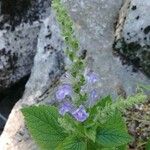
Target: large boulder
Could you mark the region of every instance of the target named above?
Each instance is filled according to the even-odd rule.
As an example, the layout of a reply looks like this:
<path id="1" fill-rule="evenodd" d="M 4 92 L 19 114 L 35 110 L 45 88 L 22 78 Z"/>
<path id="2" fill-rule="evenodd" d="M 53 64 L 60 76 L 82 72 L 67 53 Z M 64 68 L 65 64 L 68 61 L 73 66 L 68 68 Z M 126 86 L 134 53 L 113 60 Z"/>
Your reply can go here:
<path id="1" fill-rule="evenodd" d="M 47 10 L 49 9 L 50 1 L 46 0 L 43 0 L 39 2 L 38 0 L 6 0 L 2 0 L 0 4 L 0 59 L 0 91 L 4 90 L 4 89 L 9 87 L 18 81 L 22 78 L 30 74 L 33 63 L 33 61 L 37 48 L 37 42 L 41 24 L 40 21 L 41 20 L 47 16 L 48 16 L 48 14 Z"/>
<path id="2" fill-rule="evenodd" d="M 141 70 L 142 70 L 150 77 L 150 28 L 150 16 L 149 18 L 150 10 L 150 1 L 148 0 L 127 0 L 123 7 L 122 7 L 119 18 L 120 17 L 116 30 L 116 37 L 114 47 L 118 52 L 132 63 L 136 67 Z"/>
<path id="3" fill-rule="evenodd" d="M 23 106 L 28 105 L 36 104 L 40 102 L 45 102 L 50 103 L 52 99 L 51 99 L 50 95 L 51 91 L 50 87 L 54 87 L 54 86 L 60 77 L 64 72 L 64 57 L 62 49 L 63 49 L 64 45 L 62 39 L 60 35 L 60 30 L 58 26 L 54 17 L 53 13 L 52 13 L 43 21 L 39 35 L 37 47 L 37 52 L 34 60 L 34 64 L 29 81 L 26 85 L 26 90 L 25 90 L 23 98 L 16 104 L 10 115 L 5 129 L 6 129 L 3 133 L 1 137 L 0 144 L 0 149 L 3 150 L 15 150 L 19 149 L 28 150 L 38 149 L 34 143 L 31 139 L 25 127 L 22 115 L 20 111 L 20 110 Z M 51 38 L 47 37 L 47 36 L 51 30 Z"/>
<path id="4" fill-rule="evenodd" d="M 90 67 L 101 76 L 101 86 L 99 90 L 101 96 L 105 96 L 109 94 L 114 98 L 118 96 L 124 96 L 129 95 L 135 93 L 137 84 L 139 81 L 143 84 L 150 84 L 150 80 L 141 72 L 133 72 L 131 66 L 123 65 L 122 64 L 119 58 L 113 55 L 112 47 L 114 40 L 114 24 L 118 15 L 122 2 L 121 0 L 109 0 L 105 1 L 101 0 L 75 0 L 62 0 L 63 3 L 69 11 L 70 14 L 75 23 L 76 34 L 80 41 L 82 48 L 87 50 L 87 55 L 88 67 Z M 38 104 L 51 104 L 55 100 L 53 96 L 56 87 L 60 77 L 64 71 L 64 59 L 65 59 L 63 54 L 64 44 L 60 35 L 60 29 L 55 19 L 54 12 L 49 10 L 49 16 L 42 21 L 42 25 L 38 39 L 37 52 L 34 60 L 34 64 L 29 81 L 26 85 L 26 89 L 23 96 L 14 107 L 9 117 L 4 130 L 0 138 L 0 149 L 3 150 L 29 150 L 38 150 L 37 146 L 31 138 L 25 126 L 23 117 L 20 111 L 21 108 L 27 105 Z"/>

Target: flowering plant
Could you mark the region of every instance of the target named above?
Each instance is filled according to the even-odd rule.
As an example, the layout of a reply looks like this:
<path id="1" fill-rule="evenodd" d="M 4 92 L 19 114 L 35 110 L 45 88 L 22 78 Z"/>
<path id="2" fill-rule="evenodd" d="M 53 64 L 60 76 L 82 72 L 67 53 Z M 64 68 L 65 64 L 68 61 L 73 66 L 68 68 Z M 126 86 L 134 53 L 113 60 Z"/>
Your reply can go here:
<path id="1" fill-rule="evenodd" d="M 127 150 L 127 145 L 132 139 L 127 130 L 125 122 L 121 114 L 123 110 L 132 106 L 136 103 L 143 102 L 146 98 L 145 94 L 139 93 L 134 96 L 129 97 L 125 100 L 121 98 L 113 102 L 110 96 L 100 98 L 97 90 L 100 85 L 101 78 L 91 69 L 84 69 L 86 68 L 84 56 L 78 54 L 79 49 L 80 49 L 78 40 L 75 37 L 73 30 L 73 23 L 65 8 L 61 4 L 60 0 L 53 0 L 52 6 L 56 13 L 56 16 L 62 30 L 62 35 L 66 44 L 66 48 L 65 52 L 72 64 L 66 69 L 67 71 L 62 77 L 61 84 L 56 90 L 54 96 L 57 102 L 57 106 L 49 106 L 43 105 L 26 107 L 22 109 L 22 112 L 25 117 L 26 124 L 32 136 L 35 140 L 41 149 L 46 150 L 117 150 Z"/>

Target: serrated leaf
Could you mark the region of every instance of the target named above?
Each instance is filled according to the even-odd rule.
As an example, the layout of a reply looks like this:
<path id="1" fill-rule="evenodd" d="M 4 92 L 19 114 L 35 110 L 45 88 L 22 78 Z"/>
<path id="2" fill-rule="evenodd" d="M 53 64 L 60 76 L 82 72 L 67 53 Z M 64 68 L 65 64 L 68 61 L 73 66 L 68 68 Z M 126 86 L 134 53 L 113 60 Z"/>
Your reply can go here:
<path id="1" fill-rule="evenodd" d="M 128 145 L 127 144 L 125 145 L 120 146 L 116 149 L 119 150 L 128 150 Z"/>
<path id="2" fill-rule="evenodd" d="M 103 107 L 107 106 L 105 105 L 110 105 L 112 102 L 112 100 L 110 96 L 106 96 L 108 97 L 105 97 L 98 101 L 93 107 L 89 108 L 88 113 L 89 111 L 90 116 L 88 118 L 84 123 L 85 126 L 89 126 L 94 124 L 92 123 L 96 124 L 99 122 L 95 121 L 97 122 L 93 121 L 96 119 L 95 118 L 99 117 L 96 115 L 100 114 L 97 112 L 102 111 L 100 110 L 104 108 Z"/>
<path id="3" fill-rule="evenodd" d="M 100 104 L 96 104 L 102 107 L 104 107 L 109 104 L 112 104 L 112 100 L 111 96 L 105 96 L 107 97 L 102 98 L 100 102 L 98 103 Z"/>
<path id="4" fill-rule="evenodd" d="M 108 97 L 105 97 L 101 99 L 91 108 L 90 109 L 90 114 L 92 114 L 93 115 L 94 113 L 95 115 L 98 109 L 99 108 L 103 108 L 107 105 L 112 103 L 112 100 L 110 96 L 106 96 Z"/>
<path id="5" fill-rule="evenodd" d="M 119 129 L 126 132 L 127 130 L 126 124 L 124 118 L 122 116 L 121 112 L 120 112 L 117 110 L 113 111 L 115 112 L 112 112 L 112 115 L 110 111 L 110 114 L 106 120 L 106 121 L 103 125 L 103 127 L 110 128 L 115 128 L 119 130 Z"/>
<path id="6" fill-rule="evenodd" d="M 24 108 L 23 107 L 22 112 L 25 117 L 25 120 L 28 128 L 32 136 L 40 147 L 44 150 L 54 150 L 58 144 L 66 138 L 67 134 L 63 132 L 64 130 L 65 129 L 61 128 L 57 120 L 59 115 L 57 110 L 55 107 L 49 106 L 32 106 L 30 107 Z"/>
<path id="7" fill-rule="evenodd" d="M 111 147 L 107 148 L 103 148 L 100 150 L 118 150 L 120 149 L 112 148 L 114 147 L 110 148 Z"/>
<path id="8" fill-rule="evenodd" d="M 150 91 L 150 85 L 146 85 L 140 84 L 138 85 L 145 90 L 146 90 Z"/>
<path id="9" fill-rule="evenodd" d="M 84 125 L 77 121 L 71 116 L 68 114 L 66 114 L 62 119 L 62 117 L 58 119 L 59 122 L 61 127 L 63 127 L 67 133 L 77 135 L 82 135 L 83 137 L 84 133 Z"/>
<path id="10" fill-rule="evenodd" d="M 127 145 L 123 145 L 124 146 L 115 147 L 111 147 L 103 148 L 100 150 L 128 150 Z"/>
<path id="11" fill-rule="evenodd" d="M 116 147 L 129 143 L 131 141 L 131 137 L 129 136 L 127 132 L 122 132 L 124 131 L 113 128 L 100 128 L 97 133 L 97 135 L 96 142 L 105 147 Z"/>
<path id="12" fill-rule="evenodd" d="M 68 137 L 58 146 L 56 150 L 87 150 L 87 144 L 84 140 L 83 138 L 75 137 L 73 136 L 69 136 L 71 137 Z"/>
<path id="13" fill-rule="evenodd" d="M 91 141 L 87 141 L 87 150 L 102 150 L 102 147 L 98 145 L 98 144 Z"/>
<path id="14" fill-rule="evenodd" d="M 85 134 L 88 138 L 94 142 L 95 142 L 96 136 L 96 127 L 92 126 L 93 127 L 85 128 Z"/>
<path id="15" fill-rule="evenodd" d="M 71 132 L 75 132 L 77 128 L 77 126 L 76 122 L 69 114 L 65 114 L 65 116 L 58 119 L 58 121 L 61 127 L 62 127 L 67 131 L 71 133 Z"/>

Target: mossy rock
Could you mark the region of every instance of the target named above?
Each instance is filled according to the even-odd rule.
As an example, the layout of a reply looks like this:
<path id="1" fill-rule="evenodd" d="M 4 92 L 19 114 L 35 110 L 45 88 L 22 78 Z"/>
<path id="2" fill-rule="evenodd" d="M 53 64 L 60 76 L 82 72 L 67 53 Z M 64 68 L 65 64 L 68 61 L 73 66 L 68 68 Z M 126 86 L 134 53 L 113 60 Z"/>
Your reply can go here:
<path id="1" fill-rule="evenodd" d="M 149 7 L 150 1 L 148 0 L 131 0 L 133 1 L 127 0 L 122 7 L 120 11 L 118 22 L 116 27 L 115 40 L 113 49 L 118 52 L 122 57 L 126 59 L 129 64 L 133 64 L 133 66 L 137 69 L 142 70 L 149 78 L 150 76 L 150 27 L 150 19 L 149 15 L 150 11 Z"/>
<path id="2" fill-rule="evenodd" d="M 134 67 L 138 68 L 138 69 L 143 71 L 149 78 L 150 76 L 150 46 L 146 45 L 142 47 L 139 43 L 134 42 L 128 43 L 127 44 L 123 38 L 121 39 L 120 39 L 114 43 L 114 50 L 118 52 L 124 58 L 130 63 L 128 64 L 132 63 L 134 66 Z"/>

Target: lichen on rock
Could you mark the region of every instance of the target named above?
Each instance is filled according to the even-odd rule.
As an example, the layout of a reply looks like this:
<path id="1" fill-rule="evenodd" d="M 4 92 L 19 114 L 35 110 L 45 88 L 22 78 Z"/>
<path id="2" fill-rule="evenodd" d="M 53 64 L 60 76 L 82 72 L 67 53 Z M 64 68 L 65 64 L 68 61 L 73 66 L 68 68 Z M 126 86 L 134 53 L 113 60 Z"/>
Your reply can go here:
<path id="1" fill-rule="evenodd" d="M 116 36 L 114 45 L 114 49 L 118 52 L 130 62 L 137 68 L 141 70 L 150 77 L 150 38 L 149 40 L 150 32 L 150 20 L 149 16 L 150 10 L 149 11 L 150 4 L 149 0 L 142 0 L 144 1 L 136 0 L 127 0 L 121 10 L 119 19 L 118 24 L 116 28 Z M 124 6 L 129 6 L 127 7 Z"/>

